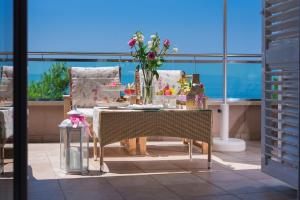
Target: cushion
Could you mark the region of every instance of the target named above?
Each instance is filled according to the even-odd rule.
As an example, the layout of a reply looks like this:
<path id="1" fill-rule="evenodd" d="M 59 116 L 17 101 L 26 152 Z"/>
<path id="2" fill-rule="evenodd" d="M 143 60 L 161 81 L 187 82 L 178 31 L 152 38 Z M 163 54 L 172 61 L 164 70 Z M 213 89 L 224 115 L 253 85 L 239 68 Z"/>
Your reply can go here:
<path id="1" fill-rule="evenodd" d="M 95 107 L 98 101 L 112 102 L 116 101 L 120 96 L 120 92 L 109 92 L 103 90 L 103 86 L 108 85 L 114 82 L 120 83 L 120 66 L 114 67 L 71 67 L 71 87 L 70 93 L 72 97 L 72 104 L 82 108 L 90 108 Z"/>
<path id="2" fill-rule="evenodd" d="M 6 107 L 8 108 L 4 108 L 0 109 L 0 143 L 3 144 L 6 140 L 7 139 L 13 136 L 13 108 L 11 107 L 12 108 Z"/>
<path id="3" fill-rule="evenodd" d="M 12 106 L 13 96 L 13 67 L 11 66 L 4 66 L 0 68 L 0 69 L 2 72 L 2 78 L 0 86 L 0 104 L 11 104 Z"/>
<path id="4" fill-rule="evenodd" d="M 155 77 L 154 76 L 153 81 L 154 92 L 155 94 L 158 92 L 164 89 L 167 84 L 170 85 L 168 86 L 175 89 L 176 95 L 180 90 L 180 85 L 178 82 L 184 73 L 184 71 L 180 70 L 158 70 L 159 78 L 157 81 Z M 143 85 L 143 75 L 141 70 L 140 73 L 141 85 Z"/>

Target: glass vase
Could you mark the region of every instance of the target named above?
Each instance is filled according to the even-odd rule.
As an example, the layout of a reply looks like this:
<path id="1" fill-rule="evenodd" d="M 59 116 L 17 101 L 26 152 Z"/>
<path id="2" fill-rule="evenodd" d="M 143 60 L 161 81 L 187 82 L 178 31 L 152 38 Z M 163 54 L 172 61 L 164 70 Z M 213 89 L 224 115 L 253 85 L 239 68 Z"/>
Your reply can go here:
<path id="1" fill-rule="evenodd" d="M 153 102 L 153 93 L 154 93 L 152 84 L 153 80 L 153 75 L 152 71 L 144 70 L 143 71 L 144 80 L 143 89 L 143 104 L 152 104 Z"/>
<path id="2" fill-rule="evenodd" d="M 145 85 L 143 87 L 143 104 L 152 104 L 153 102 L 153 86 L 149 86 Z"/>

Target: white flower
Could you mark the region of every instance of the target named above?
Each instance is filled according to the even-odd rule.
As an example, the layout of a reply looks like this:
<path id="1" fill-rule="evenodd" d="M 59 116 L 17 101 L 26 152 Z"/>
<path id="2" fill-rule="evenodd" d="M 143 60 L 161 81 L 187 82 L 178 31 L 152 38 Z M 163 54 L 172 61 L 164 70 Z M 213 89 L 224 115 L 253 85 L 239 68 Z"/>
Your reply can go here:
<path id="1" fill-rule="evenodd" d="M 144 39 L 144 37 L 142 33 L 141 32 L 137 32 L 137 33 L 133 35 L 133 38 L 137 40 L 137 43 L 143 43 Z"/>
<path id="2" fill-rule="evenodd" d="M 137 34 L 135 34 L 132 36 L 132 40 L 133 39 L 137 40 L 138 38 Z"/>
<path id="3" fill-rule="evenodd" d="M 173 48 L 173 53 L 177 53 L 178 52 L 178 48 L 174 47 L 176 48 Z"/>
<path id="4" fill-rule="evenodd" d="M 139 41 L 142 42 L 144 41 L 144 36 L 141 34 L 139 38 Z"/>
<path id="5" fill-rule="evenodd" d="M 150 38 L 153 39 L 157 37 L 156 35 L 151 35 Z"/>
<path id="6" fill-rule="evenodd" d="M 148 48 L 151 49 L 153 45 L 153 41 L 148 41 Z"/>

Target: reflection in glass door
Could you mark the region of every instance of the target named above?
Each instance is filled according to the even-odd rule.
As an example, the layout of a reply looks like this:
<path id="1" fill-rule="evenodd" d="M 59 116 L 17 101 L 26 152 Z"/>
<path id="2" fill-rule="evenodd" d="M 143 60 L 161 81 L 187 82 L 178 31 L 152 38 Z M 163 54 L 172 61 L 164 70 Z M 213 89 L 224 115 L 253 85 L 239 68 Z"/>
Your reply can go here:
<path id="1" fill-rule="evenodd" d="M 27 199 L 27 117 L 27 43 L 27 0 L 0 0 L 0 199 L 10 200 L 15 199 Z"/>

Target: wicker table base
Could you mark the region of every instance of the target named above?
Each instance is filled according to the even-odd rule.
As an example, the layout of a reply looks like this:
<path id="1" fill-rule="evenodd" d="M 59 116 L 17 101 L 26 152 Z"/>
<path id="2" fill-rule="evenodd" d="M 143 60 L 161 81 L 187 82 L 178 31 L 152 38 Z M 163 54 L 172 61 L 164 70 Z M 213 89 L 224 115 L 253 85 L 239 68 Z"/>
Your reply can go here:
<path id="1" fill-rule="evenodd" d="M 211 134 L 212 124 L 212 114 L 211 110 L 178 110 L 180 109 L 153 111 L 131 110 L 114 110 L 94 108 L 93 130 L 98 136 L 100 144 L 100 171 L 103 167 L 104 147 L 106 145 L 126 139 L 153 136 L 164 136 L 186 138 L 190 140 L 195 140 L 202 141 L 208 144 L 208 168 L 210 168 L 211 156 L 211 150 L 212 138 Z M 190 142 L 189 151 L 190 159 L 192 156 L 191 148 L 192 142 Z"/>

